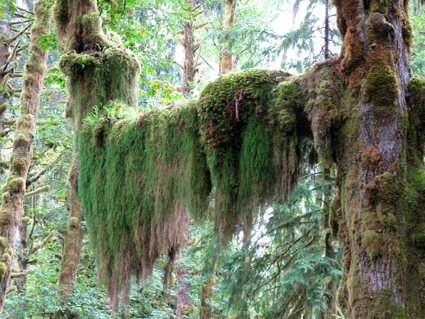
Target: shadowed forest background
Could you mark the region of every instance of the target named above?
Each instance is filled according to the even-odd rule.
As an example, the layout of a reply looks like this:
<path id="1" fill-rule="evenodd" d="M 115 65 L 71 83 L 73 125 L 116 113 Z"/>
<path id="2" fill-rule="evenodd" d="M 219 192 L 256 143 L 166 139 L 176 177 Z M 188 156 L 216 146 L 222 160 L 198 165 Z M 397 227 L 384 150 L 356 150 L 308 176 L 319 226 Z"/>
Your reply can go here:
<path id="1" fill-rule="evenodd" d="M 337 237 L 338 227 L 331 215 L 338 203 L 337 167 L 326 154 L 327 146 L 311 136 L 304 138 L 302 126 L 292 127 L 297 115 L 272 105 L 298 106 L 305 83 L 315 89 L 308 92 L 312 109 L 320 98 L 327 101 L 342 92 L 342 85 L 329 88 L 331 83 L 341 81 L 339 71 L 328 72 L 338 61 L 342 46 L 335 7 L 327 1 L 234 0 L 220 1 L 175 0 L 169 1 L 98 1 L 99 13 L 106 39 L 121 51 L 111 82 L 131 83 L 122 64 L 140 75 L 135 90 L 117 90 L 119 98 L 109 100 L 107 109 L 96 103 L 91 113 L 76 113 L 80 80 L 87 92 L 95 91 L 98 82 L 84 79 L 84 72 L 116 53 L 90 46 L 70 51 L 73 44 L 59 20 L 70 18 L 45 0 L 37 9 L 32 1 L 1 1 L 0 96 L 1 175 L 4 194 L 24 189 L 23 216 L 19 221 L 15 249 L 3 251 L 0 263 L 1 277 L 10 271 L 10 283 L 3 289 L 5 298 L 3 318 L 255 318 L 347 318 L 347 305 L 340 304 L 337 292 L 343 273 L 344 244 Z M 99 225 L 126 223 L 115 219 L 115 211 L 130 211 L 142 202 L 153 202 L 152 207 L 142 207 L 146 211 L 166 211 L 167 205 L 173 206 L 171 222 L 151 231 L 140 230 L 139 239 L 148 245 L 149 257 L 135 248 L 124 249 L 123 233 Z M 425 16 L 420 3 L 411 0 L 409 7 L 411 28 L 410 61 L 412 75 L 425 76 Z M 25 130 L 19 131 L 24 99 L 30 100 L 36 76 L 23 73 L 38 69 L 37 64 L 47 49 L 47 74 L 41 81 L 40 109 L 35 120 L 36 136 L 29 142 Z M 213 125 L 213 113 L 219 97 L 242 83 L 248 88 L 237 92 L 228 116 L 247 121 L 247 129 L 224 122 L 223 127 Z M 240 167 L 229 159 L 223 171 L 214 171 L 215 149 L 221 147 L 220 130 L 242 136 L 232 148 L 242 154 Z M 20 182 L 11 172 L 20 169 L 10 164 L 20 143 L 32 143 L 33 156 L 20 165 L 29 167 L 25 181 Z M 81 206 L 88 211 L 106 213 L 75 217 L 74 175 L 78 165 Z M 366 229 L 365 250 L 372 261 L 379 255 L 380 236 Z M 270 104 L 267 122 L 271 131 L 297 132 L 268 141 L 260 124 L 266 104 Z M 263 152 L 272 154 L 279 142 L 282 147 L 282 165 L 254 162 Z M 150 152 L 148 156 L 127 140 L 124 131 L 137 136 Z M 267 179 L 277 179 L 282 187 L 271 196 L 262 188 Z M 243 100 L 248 97 L 255 102 L 249 121 L 242 114 Z M 30 28 L 42 49 L 37 57 L 30 49 Z M 155 189 L 156 177 L 151 177 L 152 185 L 143 180 L 158 173 L 163 190 Z M 262 168 L 271 166 L 282 175 L 270 178 Z M 281 99 L 258 95 L 257 88 L 280 95 Z M 208 145 L 198 154 L 197 131 Z M 225 178 L 240 169 L 238 186 Z M 380 163 L 380 157 L 370 149 L 364 157 Z M 189 162 L 181 156 L 183 148 L 192 150 Z M 168 198 L 167 192 L 176 193 L 184 204 Z M 100 151 L 98 145 L 109 145 L 115 153 Z M 160 156 L 164 153 L 177 163 L 176 168 Z M 81 230 L 81 244 L 69 235 Z M 343 109 L 323 121 L 345 116 Z M 134 267 L 130 251 L 142 261 Z M 98 252 L 117 251 L 119 263 L 111 255 Z M 81 254 L 71 256 L 75 245 L 80 245 Z M 144 156 L 148 166 L 138 166 L 137 160 Z M 156 120 L 168 123 L 156 130 Z M 190 193 L 179 188 L 190 183 Z M 315 124 L 324 131 L 328 128 L 321 122 Z M 0 245 L 6 246 L 6 238 L 0 236 Z M 195 183 L 189 174 L 200 174 Z M 215 184 L 211 185 L 208 164 Z M 118 274 L 118 270 L 127 268 L 132 270 Z M 56 25 L 50 18 L 54 9 Z M 236 213 L 224 216 L 226 209 Z M 134 151 L 134 156 L 127 156 L 127 150 Z M 378 38 L 371 46 L 381 45 Z M 200 153 L 207 153 L 208 163 Z M 80 157 L 76 164 L 76 148 Z M 246 139 L 253 144 L 241 144 Z"/>

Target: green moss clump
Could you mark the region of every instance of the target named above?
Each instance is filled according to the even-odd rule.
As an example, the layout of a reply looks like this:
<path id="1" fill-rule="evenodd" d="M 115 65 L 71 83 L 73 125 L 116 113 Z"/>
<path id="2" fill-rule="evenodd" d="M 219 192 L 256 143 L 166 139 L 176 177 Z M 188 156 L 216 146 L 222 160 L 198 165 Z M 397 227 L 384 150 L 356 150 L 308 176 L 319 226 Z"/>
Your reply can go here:
<path id="1" fill-rule="evenodd" d="M 7 267 L 6 263 L 2 262 L 0 262 L 0 278 L 4 278 L 3 277 L 7 271 L 8 269 L 8 265 Z"/>
<path id="2" fill-rule="evenodd" d="M 372 50 L 370 62 L 371 67 L 362 85 L 362 95 L 365 100 L 374 104 L 379 110 L 387 112 L 393 112 L 399 92 L 399 87 L 393 64 L 388 63 L 387 59 L 389 54 L 386 49 L 382 47 L 383 48 L 377 48 Z"/>
<path id="3" fill-rule="evenodd" d="M 66 33 L 66 30 L 69 23 L 70 18 L 69 15 L 69 0 L 56 0 L 54 6 L 53 10 L 54 12 L 54 17 L 58 34 L 58 36 L 62 39 Z"/>
<path id="4" fill-rule="evenodd" d="M 79 226 L 80 222 L 78 218 L 79 217 L 73 217 L 69 219 L 67 225 L 68 228 L 75 228 Z"/>
<path id="5" fill-rule="evenodd" d="M 11 176 L 10 175 L 7 179 L 6 184 L 3 188 L 3 193 L 7 192 L 11 194 L 22 193 L 24 192 L 25 188 L 25 181 L 20 177 L 15 178 Z"/>
<path id="6" fill-rule="evenodd" d="M 30 217 L 26 216 L 22 218 L 21 222 L 24 224 L 28 224 L 30 221 L 31 220 Z"/>
<path id="7" fill-rule="evenodd" d="M 388 10 L 390 5 L 390 1 L 388 0 L 371 0 L 370 5 L 370 9 L 371 13 L 379 13 L 383 15 L 387 15 L 388 14 Z"/>
<path id="8" fill-rule="evenodd" d="M 29 145 L 29 140 L 27 136 L 24 132 L 18 132 L 14 137 L 14 146 L 17 147 L 24 145 Z"/>
<path id="9" fill-rule="evenodd" d="M 5 253 L 1 256 L 0 261 L 6 263 L 8 265 L 10 265 L 11 261 L 11 257 L 10 254 L 6 253 Z"/>
<path id="10" fill-rule="evenodd" d="M 4 113 L 8 108 L 9 106 L 9 104 L 5 102 L 6 103 L 3 103 L 0 107 L 0 114 Z"/>
<path id="11" fill-rule="evenodd" d="M 425 78 L 418 76 L 413 76 L 410 81 L 408 87 L 408 91 L 412 96 L 412 106 L 410 112 L 411 117 L 412 121 L 412 124 L 418 127 L 420 127 L 422 132 L 425 127 Z"/>
<path id="12" fill-rule="evenodd" d="M 381 235 L 376 232 L 372 230 L 368 231 L 363 232 L 362 237 L 362 247 L 366 252 L 368 255 L 370 261 L 374 261 L 381 253 L 383 250 L 383 240 L 382 235 Z"/>
<path id="13" fill-rule="evenodd" d="M 0 246 L 3 247 L 7 247 L 8 244 L 6 238 L 1 236 L 0 237 Z"/>

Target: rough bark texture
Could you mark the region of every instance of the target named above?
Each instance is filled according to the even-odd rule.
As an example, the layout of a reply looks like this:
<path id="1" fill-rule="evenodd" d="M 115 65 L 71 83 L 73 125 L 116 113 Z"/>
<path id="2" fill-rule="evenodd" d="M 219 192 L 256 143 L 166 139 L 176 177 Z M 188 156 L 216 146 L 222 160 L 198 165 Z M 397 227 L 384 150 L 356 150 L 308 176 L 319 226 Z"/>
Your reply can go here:
<path id="1" fill-rule="evenodd" d="M 27 236 L 27 222 L 22 222 L 19 227 L 19 235 L 20 239 L 19 240 L 18 247 L 19 251 L 17 255 L 18 266 L 20 271 L 25 273 L 28 265 L 28 258 L 27 251 L 28 247 Z M 19 277 L 17 281 L 18 281 L 18 290 L 25 292 L 26 286 L 25 288 L 26 281 L 27 283 L 27 278 L 26 274 Z M 22 217 L 27 217 L 28 215 L 27 211 L 30 206 L 30 200 L 27 196 L 24 201 L 24 216 Z M 31 207 L 35 207 L 32 204 Z"/>
<path id="2" fill-rule="evenodd" d="M 225 52 L 222 54 L 221 65 L 221 75 L 229 74 L 233 68 L 233 62 L 232 60 L 233 56 L 230 50 L 231 42 L 228 38 L 228 34 L 225 34 L 225 42 L 222 49 Z M 224 32 L 227 32 L 233 29 L 234 26 L 235 16 L 236 0 L 227 0 L 226 2 L 225 13 Z"/>
<path id="3" fill-rule="evenodd" d="M 409 4 L 401 0 L 388 1 L 336 0 L 337 19 L 344 45 L 341 54 L 342 62 L 336 69 L 349 91 L 349 95 L 344 97 L 348 116 L 332 137 L 334 154 L 338 167 L 338 193 L 332 206 L 338 225 L 338 233 L 344 244 L 344 272 L 338 296 L 340 302 L 346 306 L 348 318 L 425 318 L 424 285 L 425 265 L 423 261 L 424 250 L 421 245 L 424 227 L 423 200 L 424 182 L 418 177 L 424 174 L 423 153 L 417 126 L 412 120 L 406 93 L 410 79 L 409 52 L 412 36 L 407 13 Z"/>
<path id="4" fill-rule="evenodd" d="M 31 30 L 31 38 L 30 55 L 28 61 L 26 62 L 22 84 L 21 105 L 21 109 L 19 117 L 16 124 L 16 131 L 14 136 L 13 149 L 10 160 L 10 169 L 6 184 L 3 188 L 3 192 L 2 205 L 0 209 L 0 251 L 1 255 L 0 268 L 0 318 L 5 299 L 7 287 L 10 279 L 14 246 L 15 246 L 18 228 L 24 213 L 23 204 L 27 174 L 31 162 L 32 154 L 32 144 L 35 134 L 35 123 L 40 101 L 40 96 L 44 79 L 46 72 L 46 63 L 48 55 L 48 51 L 43 52 L 38 42 L 38 37 L 49 34 L 50 21 L 51 19 L 50 3 L 40 0 L 35 4 L 35 22 Z"/>
<path id="5" fill-rule="evenodd" d="M 71 188 L 69 196 L 70 216 L 67 225 L 60 269 L 58 276 L 58 280 L 59 294 L 65 296 L 72 293 L 77 276 L 77 271 L 79 266 L 84 234 L 81 223 L 83 216 L 78 195 L 78 172 L 77 167 L 78 161 L 75 150 L 72 160 L 71 169 L 69 175 L 69 181 Z"/>
<path id="6" fill-rule="evenodd" d="M 185 251 L 188 246 L 190 234 L 189 225 L 190 223 L 188 218 L 185 227 L 184 235 L 185 239 L 180 248 L 178 249 L 180 250 L 178 258 L 179 262 L 179 266 L 177 269 L 177 287 L 176 298 L 177 296 L 176 305 L 176 319 L 193 318 L 193 313 L 194 309 L 190 301 L 188 296 L 188 292 L 189 286 L 185 278 L 188 274 L 187 268 L 184 266 L 183 262 L 186 257 L 186 251 Z"/>

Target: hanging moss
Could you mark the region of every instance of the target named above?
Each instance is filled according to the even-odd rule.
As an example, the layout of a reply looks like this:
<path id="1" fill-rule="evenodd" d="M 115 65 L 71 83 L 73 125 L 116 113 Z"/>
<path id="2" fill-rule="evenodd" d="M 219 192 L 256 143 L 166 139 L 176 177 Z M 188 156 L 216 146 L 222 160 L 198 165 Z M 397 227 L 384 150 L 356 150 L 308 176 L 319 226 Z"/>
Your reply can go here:
<path id="1" fill-rule="evenodd" d="M 132 120 L 122 120 L 116 123 L 107 118 L 100 119 L 93 124 L 85 124 L 81 130 L 79 148 L 79 191 L 83 210 L 89 226 L 89 233 L 96 252 L 102 280 L 115 290 L 128 284 L 129 275 L 149 275 L 153 267 L 153 263 L 160 254 L 167 253 L 173 248 L 177 247 L 183 238 L 183 225 L 187 217 L 186 209 L 192 212 L 193 216 L 200 216 L 206 212 L 211 185 L 205 157 L 201 148 L 198 132 L 199 123 L 196 103 L 190 102 L 186 106 L 160 110 L 140 116 Z"/>
<path id="2" fill-rule="evenodd" d="M 82 205 L 90 236 L 96 254 L 102 281 L 108 285 L 110 295 L 114 296 L 127 285 L 131 275 L 148 276 L 157 257 L 178 247 L 184 236 L 183 232 L 188 210 L 194 218 L 203 218 L 207 212 L 210 191 L 213 186 L 216 226 L 224 238 L 233 233 L 241 226 L 249 227 L 256 210 L 274 196 L 288 195 L 295 184 L 303 161 L 300 140 L 311 133 L 308 127 L 303 130 L 297 130 L 304 98 L 300 85 L 286 73 L 261 70 L 249 70 L 220 78 L 206 87 L 198 101 L 191 101 L 183 106 L 161 109 L 144 114 L 134 119 L 118 119 L 106 114 L 102 109 L 115 109 L 117 101 L 109 102 L 96 112 L 82 127 L 79 137 L 78 164 L 79 178 L 78 187 Z M 93 72 L 89 69 L 81 72 Z"/>
<path id="3" fill-rule="evenodd" d="M 278 191 L 288 192 L 291 187 L 275 187 L 281 180 L 281 176 L 289 184 L 299 165 L 295 130 L 296 120 L 295 109 L 303 104 L 304 98 L 301 87 L 297 86 L 288 73 L 281 71 L 268 71 L 261 69 L 252 69 L 222 77 L 208 85 L 201 93 L 199 103 L 200 128 L 202 141 L 206 151 L 208 163 L 216 193 L 214 205 L 215 209 L 216 226 L 224 239 L 236 231 L 235 225 L 249 227 L 253 217 L 253 210 L 275 195 L 284 195 Z M 285 162 L 294 164 L 285 166 Z"/>

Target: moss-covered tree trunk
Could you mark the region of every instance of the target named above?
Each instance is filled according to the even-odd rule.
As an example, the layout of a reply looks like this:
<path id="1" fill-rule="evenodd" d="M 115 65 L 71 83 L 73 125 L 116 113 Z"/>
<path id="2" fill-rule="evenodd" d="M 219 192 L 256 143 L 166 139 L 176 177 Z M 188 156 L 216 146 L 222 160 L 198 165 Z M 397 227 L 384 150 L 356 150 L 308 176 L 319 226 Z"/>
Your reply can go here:
<path id="1" fill-rule="evenodd" d="M 225 13 L 224 32 L 226 32 L 225 37 L 225 41 L 222 50 L 223 51 L 221 61 L 221 75 L 229 74 L 233 68 L 233 55 L 230 50 L 231 41 L 228 37 L 227 33 L 233 29 L 234 25 L 235 18 L 236 0 L 226 0 Z"/>
<path id="2" fill-rule="evenodd" d="M 27 174 L 31 162 L 32 154 L 32 143 L 35 136 L 35 124 L 37 113 L 39 109 L 41 91 L 47 68 L 46 63 L 48 55 L 48 51 L 42 51 L 38 38 L 43 35 L 48 35 L 50 31 L 50 27 L 51 13 L 50 9 L 51 5 L 47 1 L 39 0 L 35 6 L 35 21 L 31 31 L 31 44 L 29 50 L 30 54 L 25 66 L 22 84 L 21 105 L 19 117 L 16 124 L 16 131 L 14 137 L 12 154 L 10 160 L 10 169 L 6 184 L 3 188 L 3 193 L 2 204 L 0 210 L 0 251 L 1 255 L 0 268 L 0 318 L 5 299 L 7 287 L 10 279 L 13 255 L 13 250 L 15 246 L 18 228 L 24 213 L 23 204 Z"/>
<path id="3" fill-rule="evenodd" d="M 342 60 L 336 70 L 350 94 L 343 97 L 345 110 L 350 114 L 342 127 L 337 127 L 330 136 L 338 169 L 337 183 L 339 191 L 333 205 L 333 212 L 339 225 L 338 233 L 344 244 L 344 272 L 338 295 L 340 303 L 346 306 L 348 318 L 425 318 L 424 292 L 425 265 L 424 261 L 425 225 L 424 203 L 425 179 L 420 123 L 421 110 L 409 103 L 407 91 L 410 79 L 409 52 L 412 36 L 408 15 L 408 3 L 403 0 L 382 1 L 336 0 L 337 22 L 344 43 L 341 56 Z M 326 132 L 316 131 L 316 137 Z M 337 60 L 329 60 L 329 65 Z"/>
<path id="4" fill-rule="evenodd" d="M 4 41 L 10 37 L 10 22 L 5 19 L 0 21 L 0 68 L 4 67 L 7 63 L 9 52 L 9 46 Z M 3 139 L 6 135 L 4 127 L 4 121 L 5 113 L 8 107 L 6 100 L 7 96 L 5 91 L 7 87 L 1 87 L 0 98 L 0 139 Z M 2 72 L 0 75 L 0 83 L 3 83 L 7 72 Z M 1 156 L 0 157 L 0 175 L 2 175 L 4 171 Z M 1 154 L 2 146 L 0 143 L 0 156 Z M 2 9 L 5 10 L 5 8 Z"/>
<path id="5" fill-rule="evenodd" d="M 115 108 L 118 102 L 122 108 L 126 106 L 135 107 L 138 99 L 136 90 L 140 66 L 135 55 L 124 48 L 120 38 L 116 33 L 109 32 L 106 36 L 103 32 L 96 1 L 84 0 L 56 0 L 54 14 L 59 37 L 66 37 L 65 52 L 58 64 L 67 77 L 68 104 L 66 114 L 71 118 L 75 135 L 74 142 L 74 153 L 69 178 L 71 189 L 69 201 L 71 210 L 67 226 L 62 262 L 58 282 L 62 295 L 73 293 L 73 282 L 76 278 L 82 246 L 83 232 L 81 223 L 83 218 L 78 192 L 78 162 L 79 132 L 86 115 L 93 111 L 94 106 L 100 111 L 106 108 Z M 112 299 L 112 304 L 116 305 L 118 300 L 118 283 L 114 282 L 109 293 Z M 61 312 L 56 316 L 63 316 Z"/>

